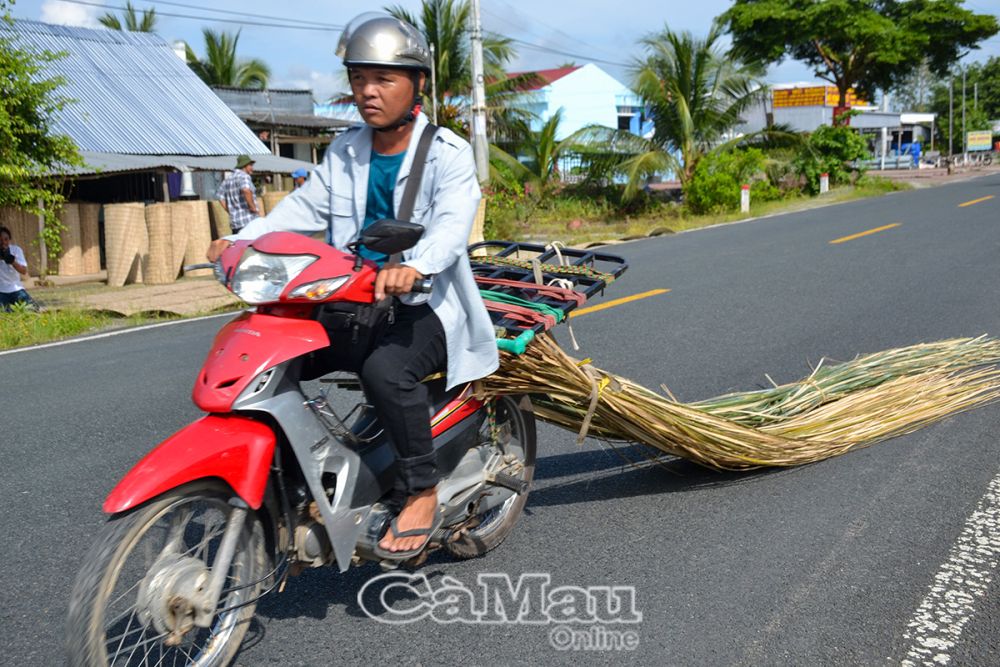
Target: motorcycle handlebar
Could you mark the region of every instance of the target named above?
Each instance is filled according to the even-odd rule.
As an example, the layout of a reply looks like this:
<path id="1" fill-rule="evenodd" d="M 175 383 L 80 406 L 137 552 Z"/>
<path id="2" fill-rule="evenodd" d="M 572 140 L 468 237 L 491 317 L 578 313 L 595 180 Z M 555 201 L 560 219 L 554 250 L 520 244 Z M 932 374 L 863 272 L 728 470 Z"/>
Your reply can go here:
<path id="1" fill-rule="evenodd" d="M 419 293 L 430 294 L 432 291 L 432 278 L 425 278 L 420 280 L 415 281 L 410 291 L 412 293 Z"/>

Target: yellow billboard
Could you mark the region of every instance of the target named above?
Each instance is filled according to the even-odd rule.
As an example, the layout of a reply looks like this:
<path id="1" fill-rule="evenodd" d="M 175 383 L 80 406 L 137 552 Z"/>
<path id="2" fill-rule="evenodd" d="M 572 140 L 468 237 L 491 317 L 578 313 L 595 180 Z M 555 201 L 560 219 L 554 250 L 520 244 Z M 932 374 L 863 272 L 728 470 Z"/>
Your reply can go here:
<path id="1" fill-rule="evenodd" d="M 836 86 L 809 86 L 803 87 L 772 89 L 772 98 L 773 108 L 817 106 L 837 107 L 839 100 L 839 93 Z M 848 90 L 846 101 L 847 106 L 867 105 L 865 101 L 858 99 L 853 88 Z"/>
<path id="2" fill-rule="evenodd" d="M 992 132 L 988 130 L 984 131 L 971 131 L 967 132 L 967 139 L 966 143 L 968 151 L 987 151 L 992 149 Z"/>

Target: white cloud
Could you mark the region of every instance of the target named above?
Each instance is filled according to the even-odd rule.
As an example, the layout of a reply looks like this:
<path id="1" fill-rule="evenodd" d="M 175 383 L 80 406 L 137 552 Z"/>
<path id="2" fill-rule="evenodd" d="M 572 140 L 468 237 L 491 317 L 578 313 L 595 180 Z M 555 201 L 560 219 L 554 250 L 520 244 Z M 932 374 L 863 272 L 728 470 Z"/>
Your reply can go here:
<path id="1" fill-rule="evenodd" d="M 40 17 L 41 22 L 72 26 L 87 27 L 99 27 L 98 16 L 103 14 L 100 8 L 95 6 L 73 4 L 56 0 L 45 0 L 41 6 Z"/>

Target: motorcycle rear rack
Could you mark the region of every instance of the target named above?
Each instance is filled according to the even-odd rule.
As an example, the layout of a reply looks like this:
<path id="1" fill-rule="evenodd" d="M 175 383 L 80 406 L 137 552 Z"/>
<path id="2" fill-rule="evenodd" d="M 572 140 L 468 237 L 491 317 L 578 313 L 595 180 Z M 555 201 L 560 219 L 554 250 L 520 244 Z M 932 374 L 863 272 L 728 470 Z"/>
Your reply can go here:
<path id="1" fill-rule="evenodd" d="M 628 268 L 627 262 L 619 256 L 588 250 L 504 241 L 486 241 L 469 246 L 470 263 L 475 276 L 523 282 L 527 285 L 537 284 L 534 264 L 538 264 L 543 283 L 568 286 L 565 281 L 572 283 L 572 289 L 584 295 L 588 300 L 604 291 L 608 284 L 622 275 Z M 565 316 L 577 307 L 577 303 L 542 295 L 530 290 L 520 290 L 512 286 L 489 286 L 490 290 L 505 293 L 562 310 Z M 542 324 L 529 326 L 509 318 L 502 313 L 490 312 L 494 326 L 516 335 L 530 329 L 537 334 L 546 327 Z"/>

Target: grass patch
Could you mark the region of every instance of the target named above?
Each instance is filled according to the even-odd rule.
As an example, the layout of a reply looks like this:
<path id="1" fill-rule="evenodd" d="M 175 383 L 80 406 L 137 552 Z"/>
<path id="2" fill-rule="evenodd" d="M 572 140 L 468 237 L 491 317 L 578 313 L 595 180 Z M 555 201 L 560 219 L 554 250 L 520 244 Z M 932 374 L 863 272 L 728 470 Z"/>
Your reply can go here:
<path id="1" fill-rule="evenodd" d="M 18 308 L 12 312 L 6 313 L 0 312 L 0 349 L 4 350 L 55 341 L 90 333 L 112 329 L 129 327 L 176 318 L 140 316 L 119 317 L 108 314 L 71 308 L 53 310 L 37 313 Z"/>
<path id="2" fill-rule="evenodd" d="M 568 245 L 579 245 L 616 239 L 639 238 L 657 234 L 678 232 L 780 213 L 789 213 L 849 201 L 883 195 L 892 192 L 911 189 L 910 184 L 876 177 L 861 177 L 855 185 L 836 188 L 821 196 L 791 195 L 778 200 L 753 203 L 749 215 L 737 211 L 698 215 L 690 213 L 683 205 L 673 202 L 648 203 L 633 214 L 622 215 L 611 202 L 604 198 L 589 199 L 562 193 L 537 202 L 523 200 L 502 208 L 487 227 L 487 238 L 544 243 L 558 241 Z"/>

